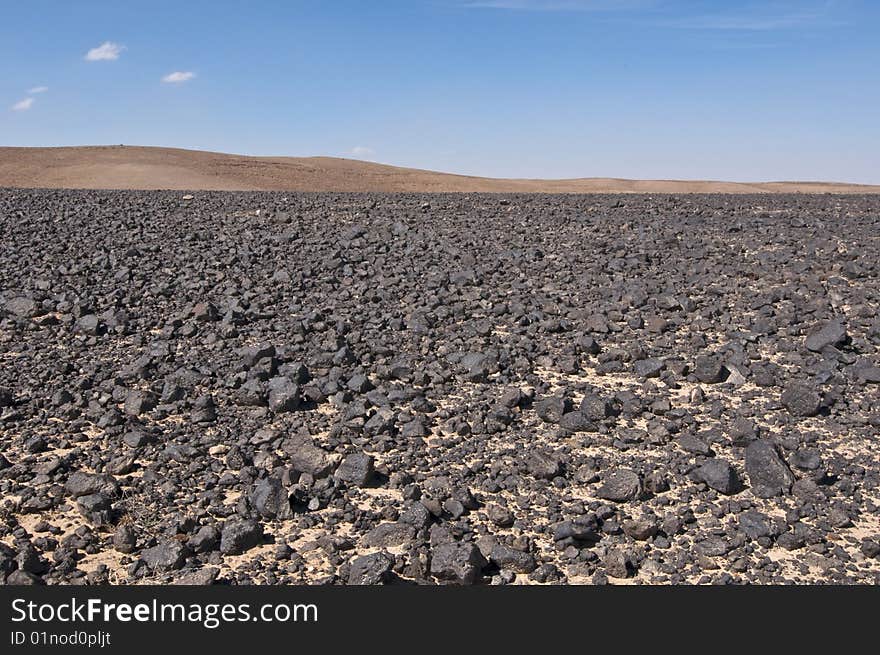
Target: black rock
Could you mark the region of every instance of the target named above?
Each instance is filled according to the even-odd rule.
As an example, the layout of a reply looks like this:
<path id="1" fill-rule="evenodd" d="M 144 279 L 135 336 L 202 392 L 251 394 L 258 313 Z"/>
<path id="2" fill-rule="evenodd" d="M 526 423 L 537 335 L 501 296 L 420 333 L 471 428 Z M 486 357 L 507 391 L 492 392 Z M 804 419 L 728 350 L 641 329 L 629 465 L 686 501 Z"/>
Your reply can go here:
<path id="1" fill-rule="evenodd" d="M 77 507 L 81 514 L 93 525 L 97 527 L 102 527 L 111 524 L 113 518 L 111 501 L 105 494 L 98 493 L 81 496 L 77 499 Z"/>
<path id="2" fill-rule="evenodd" d="M 580 411 L 585 417 L 591 421 L 601 421 L 613 415 L 613 409 L 610 403 L 596 394 L 589 393 L 584 396 L 579 407 Z"/>
<path id="3" fill-rule="evenodd" d="M 712 452 L 711 447 L 706 443 L 694 435 L 689 433 L 686 433 L 679 437 L 677 441 L 680 447 L 686 452 L 705 456 L 711 456 Z"/>
<path id="4" fill-rule="evenodd" d="M 517 550 L 503 544 L 497 543 L 491 550 L 490 561 L 501 569 L 508 569 L 520 573 L 531 573 L 537 566 L 534 558 L 531 554 Z"/>
<path id="5" fill-rule="evenodd" d="M 279 476 L 271 476 L 257 482 L 250 492 L 249 497 L 251 504 L 262 517 L 270 519 L 286 520 L 292 518 L 293 512 L 288 492 Z"/>
<path id="6" fill-rule="evenodd" d="M 327 452 L 303 439 L 295 439 L 282 445 L 283 450 L 289 455 L 291 465 L 298 471 L 309 474 L 315 477 L 322 477 L 328 474 L 332 465 Z"/>
<path id="7" fill-rule="evenodd" d="M 595 542 L 599 540 L 598 527 L 598 523 L 595 516 L 583 516 L 575 519 L 562 521 L 557 523 L 552 526 L 552 539 L 557 542 L 572 540 L 580 542 Z"/>
<path id="8" fill-rule="evenodd" d="M 257 407 L 268 406 L 269 402 L 269 395 L 267 390 L 263 383 L 258 380 L 254 379 L 246 382 L 234 392 L 234 400 L 238 405 L 250 407 Z M 284 406 L 285 402 L 276 394 L 275 399 L 280 406 Z M 298 402 L 294 403 L 287 403 L 287 405 L 294 408 L 298 407 Z"/>
<path id="9" fill-rule="evenodd" d="M 514 522 L 514 516 L 508 509 L 499 505 L 493 505 L 487 508 L 487 515 L 490 521 L 495 525 L 499 527 L 510 527 Z"/>
<path id="10" fill-rule="evenodd" d="M 174 577 L 170 584 L 174 585 L 197 586 L 206 586 L 214 584 L 220 572 L 218 568 L 209 566 L 193 570 L 188 570 Z"/>
<path id="11" fill-rule="evenodd" d="M 540 479 L 552 479 L 558 475 L 560 468 L 559 463 L 554 456 L 538 450 L 527 453 L 526 458 L 526 467 L 530 475 Z"/>
<path id="12" fill-rule="evenodd" d="M 659 523 L 655 518 L 645 516 L 623 522 L 623 532 L 629 537 L 637 541 L 644 541 L 650 539 L 656 535 L 659 529 Z"/>
<path id="13" fill-rule="evenodd" d="M 775 532 L 771 519 L 766 515 L 753 509 L 739 514 L 738 519 L 739 526 L 750 539 L 756 540 L 763 537 L 771 537 Z"/>
<path id="14" fill-rule="evenodd" d="M 723 382 L 727 378 L 728 372 L 722 363 L 716 357 L 710 356 L 701 356 L 696 358 L 693 373 L 701 383 L 712 384 Z"/>
<path id="15" fill-rule="evenodd" d="M 809 448 L 800 448 L 791 456 L 790 461 L 793 466 L 801 470 L 808 471 L 815 471 L 819 469 L 822 463 L 821 456 L 818 450 Z"/>
<path id="16" fill-rule="evenodd" d="M 859 380 L 866 383 L 880 383 L 880 366 L 870 365 L 866 366 L 862 366 L 856 369 L 856 375 Z M 2 406 L 2 401 L 0 401 L 0 406 Z"/>
<path id="17" fill-rule="evenodd" d="M 568 408 L 568 404 L 566 400 L 560 397 L 550 397 L 534 403 L 534 408 L 539 417 L 544 421 L 550 423 L 558 424 L 561 420 Z"/>
<path id="18" fill-rule="evenodd" d="M 805 339 L 805 345 L 808 350 L 816 352 L 820 352 L 829 346 L 838 347 L 844 345 L 848 342 L 848 337 L 846 329 L 840 321 L 833 320 L 811 332 Z"/>
<path id="19" fill-rule="evenodd" d="M 335 475 L 336 478 L 342 481 L 355 486 L 364 486 L 368 485 L 372 478 L 374 473 L 373 462 L 373 458 L 369 455 L 365 453 L 354 453 L 345 457 L 337 468 Z"/>
<path id="20" fill-rule="evenodd" d="M 792 416 L 799 417 L 810 417 L 818 414 L 822 406 L 822 399 L 818 392 L 813 387 L 799 383 L 793 383 L 785 388 L 781 395 L 780 399 L 782 404 Z"/>
<path id="21" fill-rule="evenodd" d="M 130 553 L 134 551 L 137 538 L 134 528 L 129 524 L 120 524 L 114 532 L 113 541 L 114 548 L 119 552 L 124 553 Z"/>
<path id="22" fill-rule="evenodd" d="M 156 405 L 157 401 L 156 395 L 151 392 L 138 389 L 129 392 L 126 397 L 124 404 L 124 410 L 127 415 L 135 417 L 143 413 L 151 411 Z"/>
<path id="23" fill-rule="evenodd" d="M 860 548 L 861 553 L 866 557 L 875 559 L 880 558 L 880 538 L 865 538 L 861 541 Z"/>
<path id="24" fill-rule="evenodd" d="M 415 501 L 410 503 L 404 511 L 399 514 L 399 521 L 412 525 L 417 530 L 427 528 L 431 522 L 431 513 L 422 502 Z"/>
<path id="25" fill-rule="evenodd" d="M 288 412 L 297 410 L 300 406 L 301 402 L 301 396 L 300 387 L 287 377 L 277 377 L 269 380 L 268 406 L 271 411 L 277 413 Z"/>
<path id="26" fill-rule="evenodd" d="M 880 570 L 866 519 L 876 512 L 880 465 L 868 445 L 880 424 L 874 383 L 880 381 L 880 240 L 880 195 L 534 195 L 414 194 L 247 192 L 198 194 L 17 188 L 0 190 L 0 221 L 10 225 L 0 242 L 0 497 L 10 498 L 0 516 L 0 577 L 59 584 L 133 582 L 253 584 L 482 581 L 597 582 L 643 569 L 645 583 L 788 583 L 809 580 L 834 584 L 872 583 Z M 139 556 L 172 539 L 190 554 L 180 569 L 155 572 Z M 458 558 L 447 568 L 441 548 L 468 549 L 472 543 L 489 564 Z M 776 455 L 754 457 L 749 444 L 772 437 Z M 125 563 L 114 574 L 97 565 L 108 552 Z M 778 562 L 772 549 L 804 549 Z"/>
<path id="27" fill-rule="evenodd" d="M 32 544 L 28 543 L 21 547 L 15 559 L 20 570 L 37 575 L 41 575 L 45 573 L 49 570 L 49 564 Z"/>
<path id="28" fill-rule="evenodd" d="M 37 303 L 31 298 L 21 296 L 12 298 L 5 303 L 5 308 L 6 312 L 15 317 L 20 318 L 31 318 L 37 313 Z"/>
<path id="29" fill-rule="evenodd" d="M 214 525 L 207 525 L 199 528 L 193 536 L 187 541 L 187 547 L 195 553 L 207 553 L 217 549 L 220 543 L 220 533 Z"/>
<path id="30" fill-rule="evenodd" d="M 794 482 L 794 477 L 787 465 L 780 457 L 774 445 L 766 440 L 758 440 L 749 445 L 745 451 L 745 467 L 752 492 L 759 497 L 766 498 L 789 493 Z"/>
<path id="31" fill-rule="evenodd" d="M 437 579 L 468 585 L 476 582 L 487 562 L 476 546 L 471 543 L 452 542 L 436 545 L 431 550 L 430 573 Z"/>
<path id="32" fill-rule="evenodd" d="M 734 445 L 743 446 L 747 445 L 758 438 L 758 429 L 753 421 L 744 417 L 738 417 L 733 421 L 728 430 L 728 433 L 731 441 Z"/>
<path id="33" fill-rule="evenodd" d="M 119 495 L 120 491 L 119 485 L 112 476 L 99 474 L 93 474 L 80 471 L 75 471 L 69 475 L 65 485 L 65 491 L 72 497 L 77 498 L 81 496 L 99 493 L 103 494 L 109 497 L 115 497 Z"/>
<path id="34" fill-rule="evenodd" d="M 373 388 L 373 386 L 367 377 L 361 374 L 358 374 L 351 377 L 346 385 L 348 389 L 356 393 L 365 393 Z"/>
<path id="35" fill-rule="evenodd" d="M 634 573 L 634 569 L 632 561 L 629 555 L 620 549 L 610 549 L 603 559 L 606 574 L 611 577 L 622 579 L 630 577 Z"/>
<path id="36" fill-rule="evenodd" d="M 140 430 L 132 430 L 123 434 L 122 439 L 123 443 L 132 448 L 139 448 L 145 446 L 153 441 L 152 437 L 148 434 Z"/>
<path id="37" fill-rule="evenodd" d="M 639 475 L 633 471 L 628 469 L 619 469 L 609 473 L 603 477 L 603 482 L 597 492 L 597 496 L 603 499 L 622 503 L 636 500 L 642 494 L 642 485 Z"/>
<path id="38" fill-rule="evenodd" d="M 260 544 L 263 538 L 263 531 L 258 522 L 234 517 L 227 520 L 223 525 L 220 544 L 220 552 L 225 555 L 238 555 Z"/>
<path id="39" fill-rule="evenodd" d="M 29 572 L 21 570 L 15 570 L 7 576 L 5 584 L 11 586 L 36 586 L 43 585 L 46 583 L 38 576 Z"/>
<path id="40" fill-rule="evenodd" d="M 730 463 L 720 458 L 711 458 L 699 467 L 696 472 L 698 478 L 711 488 L 720 493 L 727 495 L 735 494 L 741 487 L 736 471 Z"/>
<path id="41" fill-rule="evenodd" d="M 639 360 L 633 363 L 633 370 L 639 377 L 646 378 L 652 378 L 659 377 L 660 373 L 665 367 L 664 363 L 660 359 L 654 358 L 650 358 L 648 359 Z"/>
<path id="42" fill-rule="evenodd" d="M 560 427 L 569 432 L 595 432 L 597 429 L 596 424 L 580 411 L 572 411 L 564 414 L 559 422 Z"/>
<path id="43" fill-rule="evenodd" d="M 187 554 L 187 548 L 177 540 L 170 539 L 162 542 L 150 548 L 143 550 L 140 555 L 141 558 L 151 570 L 161 572 L 178 569 L 182 567 L 185 561 Z"/>
<path id="44" fill-rule="evenodd" d="M 376 548 L 390 548 L 407 544 L 412 540 L 415 535 L 415 528 L 408 523 L 402 522 L 396 522 L 392 523 L 382 523 L 371 530 L 361 539 L 364 546 Z"/>
<path id="45" fill-rule="evenodd" d="M 103 324 L 97 316 L 93 314 L 88 314 L 81 317 L 77 322 L 77 328 L 82 332 L 88 335 L 95 336 L 101 334 L 104 328 Z"/>
<path id="46" fill-rule="evenodd" d="M 385 553 L 378 552 L 354 558 L 351 562 L 347 584 L 352 585 L 377 585 L 385 583 L 389 580 L 394 560 Z"/>
<path id="47" fill-rule="evenodd" d="M 0 387 L 0 408 L 5 408 L 13 406 L 15 402 L 14 394 L 11 390 L 6 388 Z"/>

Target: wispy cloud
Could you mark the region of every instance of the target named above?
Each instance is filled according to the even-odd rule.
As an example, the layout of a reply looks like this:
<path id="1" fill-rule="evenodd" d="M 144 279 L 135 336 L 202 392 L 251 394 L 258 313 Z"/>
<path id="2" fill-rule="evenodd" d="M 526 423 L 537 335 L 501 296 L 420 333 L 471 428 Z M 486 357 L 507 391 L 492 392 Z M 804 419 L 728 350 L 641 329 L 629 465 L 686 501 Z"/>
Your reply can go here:
<path id="1" fill-rule="evenodd" d="M 833 14 L 833 2 L 812 3 L 804 2 L 776 2 L 756 5 L 751 3 L 737 10 L 681 17 L 664 21 L 667 26 L 697 30 L 738 31 L 749 31 L 758 32 L 791 29 L 813 26 L 831 27 L 842 24 Z"/>
<path id="2" fill-rule="evenodd" d="M 700 4 L 675 0 L 458 0 L 458 6 L 470 9 L 486 9 L 540 12 L 579 12 L 630 13 L 640 10 L 647 10 L 650 14 L 641 17 L 663 26 L 693 30 L 740 31 L 768 31 L 789 29 L 814 25 L 828 27 L 842 24 L 835 15 L 836 0 L 802 0 L 732 1 L 716 4 L 723 8 L 717 12 L 705 10 L 706 3 L 702 3 L 703 11 L 699 11 Z"/>
<path id="3" fill-rule="evenodd" d="M 125 46 L 112 42 L 108 41 L 95 48 L 90 49 L 84 57 L 86 61 L 104 61 L 117 60 L 125 48 Z"/>
<path id="4" fill-rule="evenodd" d="M 460 3 L 463 7 L 473 9 L 487 9 L 533 11 L 615 11 L 641 8 L 655 4 L 653 0 L 474 0 Z"/>
<path id="5" fill-rule="evenodd" d="M 13 105 L 12 104 L 11 111 L 21 112 L 26 111 L 30 109 L 34 103 L 34 98 L 30 97 L 21 100 Z"/>
<path id="6" fill-rule="evenodd" d="M 50 89 L 46 86 L 39 86 L 29 89 L 27 93 L 31 95 L 43 93 L 47 92 Z"/>
<path id="7" fill-rule="evenodd" d="M 375 152 L 372 148 L 364 146 L 359 146 L 352 148 L 349 154 L 355 157 L 362 158 L 368 158 L 375 154 Z"/>
<path id="8" fill-rule="evenodd" d="M 175 84 L 179 84 L 184 83 L 196 77 L 196 73 L 189 71 L 183 72 L 177 71 L 164 76 L 161 81 L 164 83 Z"/>

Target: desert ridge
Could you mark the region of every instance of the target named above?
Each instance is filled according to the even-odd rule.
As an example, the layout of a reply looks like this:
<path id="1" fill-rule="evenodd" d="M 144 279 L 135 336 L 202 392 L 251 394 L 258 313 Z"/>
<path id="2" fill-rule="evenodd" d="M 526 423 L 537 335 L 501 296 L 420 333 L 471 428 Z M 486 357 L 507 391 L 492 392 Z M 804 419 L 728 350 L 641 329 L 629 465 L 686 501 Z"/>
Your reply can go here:
<path id="1" fill-rule="evenodd" d="M 351 159 L 328 157 L 258 157 L 172 148 L 116 145 L 38 148 L 0 146 L 0 187 L 29 188 L 171 190 L 345 192 L 472 193 L 716 193 L 879 193 L 880 186 L 825 182 L 734 182 L 695 180 L 636 180 L 612 178 L 542 179 L 505 179 L 469 176 L 393 166 Z"/>

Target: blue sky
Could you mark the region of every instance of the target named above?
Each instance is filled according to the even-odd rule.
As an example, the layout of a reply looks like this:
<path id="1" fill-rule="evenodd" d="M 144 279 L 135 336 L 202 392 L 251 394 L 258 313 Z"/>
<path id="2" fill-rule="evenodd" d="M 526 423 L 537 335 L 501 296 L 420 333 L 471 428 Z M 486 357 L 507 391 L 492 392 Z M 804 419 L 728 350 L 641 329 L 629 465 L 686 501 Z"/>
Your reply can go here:
<path id="1" fill-rule="evenodd" d="M 118 143 L 172 146 L 261 155 L 325 155 L 354 157 L 407 166 L 503 177 L 561 177 L 698 178 L 740 180 L 831 180 L 880 183 L 880 3 L 872 0 L 767 0 L 763 2 L 687 0 L 392 0 L 189 1 L 5 0 L 0 28 L 0 144 L 44 146 Z"/>

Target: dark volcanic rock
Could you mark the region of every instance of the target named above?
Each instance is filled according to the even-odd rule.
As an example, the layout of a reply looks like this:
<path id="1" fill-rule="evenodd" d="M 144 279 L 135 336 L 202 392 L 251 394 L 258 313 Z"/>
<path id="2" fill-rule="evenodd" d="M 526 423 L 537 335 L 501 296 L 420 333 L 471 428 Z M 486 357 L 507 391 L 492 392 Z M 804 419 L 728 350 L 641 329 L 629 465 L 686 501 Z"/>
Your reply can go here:
<path id="1" fill-rule="evenodd" d="M 509 569 L 519 573 L 530 573 L 538 567 L 534 558 L 531 554 L 517 550 L 502 544 L 496 544 L 491 550 L 490 561 L 502 569 Z"/>
<path id="2" fill-rule="evenodd" d="M 37 304 L 32 298 L 22 297 L 15 297 L 8 300 L 5 304 L 5 310 L 11 315 L 18 318 L 31 318 L 37 313 Z"/>
<path id="3" fill-rule="evenodd" d="M 603 477 L 603 482 L 597 492 L 597 496 L 603 499 L 621 503 L 636 500 L 640 495 L 642 491 L 642 486 L 640 478 L 636 473 L 631 470 L 625 469 L 619 469 L 609 473 Z"/>
<path id="4" fill-rule="evenodd" d="M 130 416 L 138 416 L 143 413 L 151 411 L 156 406 L 157 400 L 156 395 L 148 391 L 140 390 L 131 390 L 125 398 L 124 409 L 125 413 Z"/>
<path id="5" fill-rule="evenodd" d="M 476 582 L 487 562 L 476 546 L 470 543 L 459 543 L 454 542 L 437 545 L 431 551 L 430 573 L 440 580 L 469 585 Z"/>
<path id="6" fill-rule="evenodd" d="M 736 471 L 729 462 L 719 458 L 711 458 L 696 470 L 698 478 L 711 488 L 723 494 L 728 495 L 734 494 L 740 489 L 740 483 Z"/>
<path id="7" fill-rule="evenodd" d="M 770 518 L 761 512 L 750 510 L 739 515 L 739 527 L 747 534 L 750 539 L 757 539 L 773 535 L 774 531 L 774 527 Z"/>
<path id="8" fill-rule="evenodd" d="M 597 429 L 595 424 L 585 415 L 579 411 L 573 411 L 563 415 L 559 422 L 560 427 L 571 432 L 593 432 Z"/>
<path id="9" fill-rule="evenodd" d="M 789 492 L 794 481 L 794 477 L 787 465 L 780 457 L 774 445 L 766 440 L 760 440 L 752 443 L 745 449 L 745 467 L 751 489 L 755 495 L 765 498 L 781 495 Z"/>
<path id="10" fill-rule="evenodd" d="M 345 457 L 337 468 L 335 475 L 336 478 L 349 484 L 356 486 L 365 486 L 369 483 L 373 476 L 374 469 L 373 464 L 373 458 L 365 453 L 355 453 Z"/>
<path id="11" fill-rule="evenodd" d="M 136 545 L 137 537 L 134 528 L 128 524 L 122 524 L 117 527 L 113 537 L 113 545 L 116 550 L 123 553 L 132 553 Z"/>
<path id="12" fill-rule="evenodd" d="M 584 415 L 589 421 L 601 421 L 613 415 L 613 409 L 609 402 L 596 394 L 590 393 L 585 395 L 580 404 L 580 413 Z"/>
<path id="13" fill-rule="evenodd" d="M 559 423 L 567 410 L 568 404 L 565 399 L 558 397 L 551 397 L 539 401 L 534 404 L 534 408 L 539 417 L 544 421 L 550 423 Z"/>
<path id="14" fill-rule="evenodd" d="M 243 519 L 238 517 L 229 518 L 224 524 L 221 533 L 220 552 L 225 555 L 235 555 L 240 554 L 259 544 L 263 538 L 263 530 L 257 522 Z"/>
<path id="15" fill-rule="evenodd" d="M 250 502 L 260 515 L 266 518 L 283 520 L 291 518 L 293 514 L 288 492 L 280 478 L 272 476 L 256 483 L 249 496 Z"/>
<path id="16" fill-rule="evenodd" d="M 726 379 L 728 372 L 722 363 L 716 358 L 712 356 L 701 356 L 695 359 L 694 374 L 700 382 L 711 384 L 723 382 Z"/>
<path id="17" fill-rule="evenodd" d="M 77 471 L 70 474 L 65 485 L 65 491 L 75 498 L 86 495 L 101 493 L 109 497 L 116 497 L 120 492 L 118 483 L 110 475 L 93 474 Z"/>
<path id="18" fill-rule="evenodd" d="M 407 523 L 399 522 L 394 523 L 384 523 L 377 526 L 365 535 L 362 542 L 365 546 L 387 548 L 399 546 L 406 544 L 412 540 L 415 534 L 415 530 L 413 526 Z"/>
<path id="19" fill-rule="evenodd" d="M 327 452 L 303 439 L 297 439 L 287 443 L 283 447 L 284 451 L 289 455 L 291 465 L 298 471 L 309 474 L 316 477 L 322 477 L 329 473 L 332 465 Z"/>
<path id="20" fill-rule="evenodd" d="M 277 413 L 293 411 L 299 408 L 301 401 L 300 390 L 299 386 L 289 379 L 285 377 L 276 377 L 269 381 L 268 405 L 270 410 Z"/>
<path id="21" fill-rule="evenodd" d="M 179 541 L 173 540 L 168 540 L 162 542 L 151 548 L 146 549 L 142 551 L 140 557 L 152 570 L 159 572 L 178 569 L 183 566 L 187 553 L 186 548 Z"/>
<path id="22" fill-rule="evenodd" d="M 188 540 L 187 545 L 194 553 L 204 553 L 212 551 L 218 548 L 220 543 L 220 531 L 214 526 L 203 526 L 197 530 L 193 536 Z"/>
<path id="23" fill-rule="evenodd" d="M 645 378 L 649 378 L 658 377 L 664 367 L 664 363 L 660 360 L 656 358 L 651 358 L 649 359 L 639 360 L 634 363 L 633 368 L 634 372 L 639 376 Z"/>
<path id="24" fill-rule="evenodd" d="M 880 415 L 880 195 L 788 194 L 607 195 L 223 192 L 49 190 L 0 188 L 0 582 L 71 584 L 134 582 L 298 585 L 469 582 L 557 584 L 635 575 L 647 584 L 878 584 L 877 532 L 865 531 L 876 512 L 880 467 L 875 448 Z M 106 559 L 121 562 L 114 572 L 94 564 Z"/>
<path id="25" fill-rule="evenodd" d="M 634 569 L 630 555 L 619 549 L 612 549 L 606 555 L 603 561 L 607 575 L 616 578 L 622 579 L 630 577 L 634 573 Z"/>
<path id="26" fill-rule="evenodd" d="M 800 383 L 793 383 L 785 388 L 781 395 L 780 399 L 782 404 L 792 416 L 799 417 L 810 417 L 818 414 L 822 405 L 822 400 L 820 395 L 813 387 Z"/>
<path id="27" fill-rule="evenodd" d="M 848 340 L 848 336 L 845 328 L 841 322 L 834 320 L 825 324 L 811 332 L 805 339 L 805 345 L 807 349 L 815 352 L 819 352 L 830 346 L 840 346 L 845 344 Z"/>
<path id="28" fill-rule="evenodd" d="M 384 553 L 379 552 L 355 558 L 351 561 L 349 574 L 347 583 L 350 585 L 378 585 L 388 581 L 394 561 L 391 557 Z"/>
<path id="29" fill-rule="evenodd" d="M 526 466 L 529 474 L 537 478 L 544 479 L 551 479 L 559 473 L 560 468 L 559 463 L 555 456 L 541 451 L 532 451 L 526 457 Z"/>
<path id="30" fill-rule="evenodd" d="M 94 493 L 78 497 L 77 502 L 77 507 L 82 515 L 93 525 L 97 527 L 102 527 L 108 525 L 112 522 L 112 505 L 110 500 L 106 495 L 99 493 Z"/>

